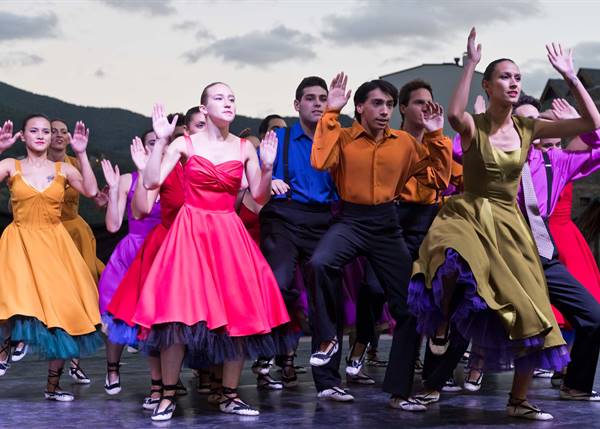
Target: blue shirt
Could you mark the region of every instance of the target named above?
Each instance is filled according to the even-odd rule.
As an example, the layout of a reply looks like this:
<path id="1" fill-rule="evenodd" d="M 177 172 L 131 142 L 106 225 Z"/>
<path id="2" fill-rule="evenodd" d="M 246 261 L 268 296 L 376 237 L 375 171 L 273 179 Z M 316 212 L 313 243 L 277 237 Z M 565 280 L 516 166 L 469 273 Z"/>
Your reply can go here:
<path id="1" fill-rule="evenodd" d="M 318 171 L 311 166 L 310 158 L 313 141 L 303 131 L 300 122 L 296 122 L 290 129 L 290 139 L 288 155 L 289 183 L 291 187 L 291 199 L 299 203 L 312 204 L 329 204 L 338 199 L 336 189 L 329 172 Z M 284 162 L 285 128 L 276 129 L 276 134 L 278 139 L 277 154 L 274 164 L 273 173 L 273 179 L 284 180 Z M 272 199 L 285 199 L 287 195 L 274 195 Z"/>

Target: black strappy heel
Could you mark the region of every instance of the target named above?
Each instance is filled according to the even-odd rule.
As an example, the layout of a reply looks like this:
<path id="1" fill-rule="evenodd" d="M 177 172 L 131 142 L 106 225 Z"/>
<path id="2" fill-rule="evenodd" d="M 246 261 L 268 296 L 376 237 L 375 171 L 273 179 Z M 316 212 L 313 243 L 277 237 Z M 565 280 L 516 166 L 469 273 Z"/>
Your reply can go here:
<path id="1" fill-rule="evenodd" d="M 5 340 L 5 341 L 0 349 L 0 354 L 2 353 L 6 353 L 6 360 L 2 362 L 0 362 L 0 376 L 3 376 L 6 372 L 10 366 L 10 357 L 11 359 L 10 348 L 11 343 L 10 341 L 10 337 Z"/>
<path id="2" fill-rule="evenodd" d="M 115 395 L 121 392 L 120 373 L 119 371 L 120 367 L 120 362 L 107 362 L 107 372 L 104 386 L 105 392 L 109 395 Z M 109 373 L 117 373 L 117 381 L 111 384 L 109 378 Z"/>
<path id="3" fill-rule="evenodd" d="M 225 413 L 241 415 L 246 416 L 256 416 L 260 414 L 258 410 L 251 407 L 240 398 L 236 389 L 225 387 L 223 387 L 223 400 L 219 404 L 220 411 Z"/>
<path id="4" fill-rule="evenodd" d="M 152 379 L 151 381 L 150 396 L 144 398 L 142 405 L 143 409 L 152 411 L 159 405 L 161 398 L 153 398 L 152 395 L 154 393 L 160 393 L 161 397 L 163 392 L 163 386 L 162 379 Z"/>
<path id="5" fill-rule="evenodd" d="M 171 419 L 176 408 L 176 396 L 177 384 L 173 385 L 163 385 L 163 391 L 172 391 L 173 393 L 169 395 L 162 395 L 159 403 L 154 410 L 150 420 L 155 421 L 165 421 Z M 164 400 L 169 402 L 167 407 L 162 411 L 158 411 L 160 407 L 160 403 Z"/>
<path id="6" fill-rule="evenodd" d="M 59 386 L 60 378 L 63 372 L 63 367 L 58 370 L 48 369 L 48 378 L 47 376 L 48 385 L 55 389 L 51 391 L 47 389 L 44 393 L 45 399 L 54 401 L 63 402 L 69 402 L 74 400 L 74 394 L 60 390 Z M 52 381 L 53 378 L 56 381 Z"/>
<path id="7" fill-rule="evenodd" d="M 292 388 L 298 386 L 298 379 L 296 369 L 294 365 L 294 355 L 284 357 L 281 363 L 282 363 L 281 380 L 285 388 Z"/>
<path id="8" fill-rule="evenodd" d="M 75 381 L 76 384 L 90 384 L 91 382 L 90 378 L 86 374 L 80 366 L 79 363 L 72 359 L 71 359 L 70 363 L 69 374 Z"/>

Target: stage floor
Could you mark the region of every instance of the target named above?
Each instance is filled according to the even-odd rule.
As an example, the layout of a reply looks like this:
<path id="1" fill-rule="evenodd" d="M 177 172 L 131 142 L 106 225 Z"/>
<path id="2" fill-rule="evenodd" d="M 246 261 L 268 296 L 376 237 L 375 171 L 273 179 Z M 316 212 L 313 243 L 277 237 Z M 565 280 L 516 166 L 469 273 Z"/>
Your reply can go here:
<path id="1" fill-rule="evenodd" d="M 124 353 L 121 370 L 123 390 L 119 395 L 110 397 L 104 393 L 105 358 L 102 350 L 92 357 L 84 359 L 81 365 L 92 379 L 90 386 L 72 385 L 70 376 L 63 374 L 62 387 L 76 393 L 77 399 L 70 403 L 57 403 L 44 400 L 43 395 L 47 364 L 31 355 L 11 366 L 6 375 L 0 378 L 0 428 L 150 428 L 227 427 L 262 428 L 289 427 L 352 428 L 371 429 L 387 427 L 417 428 L 432 427 L 474 427 L 501 428 L 525 425 L 529 428 L 582 428 L 600 427 L 600 403 L 565 401 L 558 399 L 558 389 L 551 389 L 549 379 L 535 379 L 531 397 L 532 402 L 553 413 L 556 418 L 551 422 L 532 422 L 506 417 L 505 406 L 511 382 L 511 373 L 504 373 L 485 376 L 481 391 L 477 393 L 443 393 L 441 402 L 430 406 L 426 413 L 413 413 L 392 409 L 387 406 L 388 395 L 380 391 L 385 368 L 367 368 L 367 372 L 378 381 L 375 386 L 361 386 L 351 385 L 350 389 L 356 400 L 352 403 L 337 403 L 317 399 L 310 372 L 299 376 L 300 386 L 294 389 L 275 392 L 256 390 L 255 380 L 248 363 L 243 375 L 240 393 L 245 400 L 262 411 L 259 417 L 241 417 L 223 414 L 206 403 L 206 397 L 195 392 L 191 371 L 185 368 L 183 379 L 191 393 L 179 399 L 175 417 L 169 422 L 157 424 L 150 421 L 150 412 L 142 410 L 141 403 L 149 388 L 149 378 L 144 359 L 140 354 Z M 296 364 L 308 366 L 309 342 L 302 339 Z M 390 344 L 390 338 L 382 337 L 381 356 L 387 356 Z M 462 367 L 457 373 L 457 382 L 462 383 Z M 600 378 L 597 374 L 595 386 L 598 390 Z M 417 375 L 415 387 L 419 389 L 420 379 Z"/>

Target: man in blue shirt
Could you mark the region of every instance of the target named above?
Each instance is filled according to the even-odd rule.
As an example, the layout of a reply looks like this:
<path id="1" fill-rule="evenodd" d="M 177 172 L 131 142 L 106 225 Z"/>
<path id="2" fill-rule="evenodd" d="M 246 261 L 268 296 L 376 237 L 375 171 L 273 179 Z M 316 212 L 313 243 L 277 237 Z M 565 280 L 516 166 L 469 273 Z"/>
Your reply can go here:
<path id="1" fill-rule="evenodd" d="M 332 218 L 331 204 L 338 199 L 334 184 L 328 172 L 318 171 L 311 166 L 310 159 L 314 133 L 318 122 L 324 112 L 327 102 L 328 90 L 326 82 L 320 77 L 311 76 L 303 79 L 297 88 L 293 107 L 299 114 L 299 121 L 289 128 L 281 128 L 276 131 L 278 139 L 277 155 L 273 168 L 272 199 L 260 212 L 261 240 L 261 250 L 272 268 L 288 308 L 292 308 L 299 296 L 299 291 L 294 288 L 295 271 L 297 266 L 303 267 L 310 258 L 320 239 L 328 229 Z M 341 388 L 341 379 L 337 370 L 339 364 L 332 361 L 330 365 L 311 369 L 319 397 L 350 402 L 354 398 Z M 276 358 L 282 365 L 282 380 L 285 386 L 292 387 L 298 383 L 293 363 L 293 355 Z M 265 369 L 263 373 L 268 374 L 268 362 L 262 362 Z M 309 294 L 321 292 L 308 287 Z"/>

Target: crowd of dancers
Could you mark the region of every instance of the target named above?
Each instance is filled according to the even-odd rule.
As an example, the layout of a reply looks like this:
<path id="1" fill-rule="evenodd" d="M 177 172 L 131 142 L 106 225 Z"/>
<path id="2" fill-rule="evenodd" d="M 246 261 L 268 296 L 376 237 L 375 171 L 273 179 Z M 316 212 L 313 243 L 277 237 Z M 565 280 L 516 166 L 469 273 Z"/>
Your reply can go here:
<path id="1" fill-rule="evenodd" d="M 559 98 L 543 113 L 537 100 L 521 94 L 521 73 L 513 60 L 502 58 L 487 65 L 482 81 L 488 104 L 480 97 L 472 115 L 467 108 L 472 79 L 482 54 L 473 28 L 467 40 L 467 59 L 452 99 L 445 109 L 434 101 L 434 87 L 418 79 L 398 89 L 384 79 L 362 83 L 354 93 L 354 121 L 349 129 L 340 125 L 340 113 L 351 97 L 344 72 L 334 77 L 329 86 L 318 76 L 303 78 L 293 100 L 300 119 L 289 128 L 277 114 L 265 119 L 257 137 L 240 138 L 228 132 L 235 115 L 235 94 L 225 82 L 206 85 L 196 106 L 183 115 L 166 115 L 163 105 L 154 105 L 151 130 L 131 142 L 131 157 L 137 170 L 123 175 L 108 159 L 101 162 L 107 188 L 100 190 L 86 154 L 89 130 L 79 121 L 70 135 L 66 122 L 36 113 L 24 119 L 20 132 L 7 120 L 0 133 L 0 153 L 23 140 L 28 155 L 21 159 L 6 158 L 0 161 L 0 179 L 8 182 L 13 219 L 0 238 L 0 376 L 32 349 L 49 362 L 45 399 L 71 402 L 75 396 L 59 387 L 66 360 L 72 377 L 79 383 L 90 383 L 79 359 L 106 345 L 106 394 L 120 394 L 120 359 L 125 346 L 138 348 L 147 356 L 151 390 L 141 405 L 155 421 L 172 419 L 178 396 L 187 390 L 179 378 L 183 366 L 195 369 L 199 391 L 225 414 L 258 415 L 259 410 L 243 401 L 236 392 L 245 360 L 252 359 L 258 387 L 273 390 L 298 386 L 295 352 L 307 319 L 312 337 L 311 371 L 318 398 L 346 402 L 355 400 L 340 378 L 343 332 L 350 318 L 357 329 L 346 358 L 347 382 L 376 384 L 364 370 L 365 360 L 387 367 L 382 389 L 389 394 L 388 406 L 407 411 L 427 411 L 427 405 L 440 400 L 440 392 L 459 389 L 451 375 L 464 356 L 469 355 L 464 388 L 477 392 L 487 371 L 514 370 L 514 379 L 507 406 L 507 415 L 541 421 L 554 418 L 526 400 L 532 376 L 552 376 L 563 400 L 600 401 L 593 385 L 600 346 L 600 273 L 587 244 L 570 219 L 572 182 L 600 168 L 600 112 L 574 72 L 571 51 L 554 44 L 547 46 L 549 63 L 561 74 L 577 104 L 577 110 Z M 96 258 L 94 235 L 78 212 L 80 194 L 106 208 L 106 230 L 117 233 L 126 213 L 129 231 L 114 250 L 106 267 Z M 377 357 L 378 322 L 387 320 L 394 335 L 387 363 Z M 401 129 L 390 129 L 391 114 L 398 105 L 402 119 Z M 422 372 L 423 390 L 413 391 L 414 372 Z M 446 117 L 456 134 L 452 139 L 442 132 Z M 269 374 L 274 363 L 282 368 L 280 381 Z M 422 335 L 426 340 L 424 364 L 419 357 Z M 570 139 L 564 150 L 560 139 Z M 75 156 L 65 154 L 69 144 Z"/>

